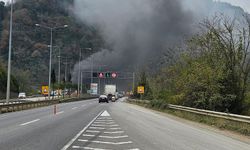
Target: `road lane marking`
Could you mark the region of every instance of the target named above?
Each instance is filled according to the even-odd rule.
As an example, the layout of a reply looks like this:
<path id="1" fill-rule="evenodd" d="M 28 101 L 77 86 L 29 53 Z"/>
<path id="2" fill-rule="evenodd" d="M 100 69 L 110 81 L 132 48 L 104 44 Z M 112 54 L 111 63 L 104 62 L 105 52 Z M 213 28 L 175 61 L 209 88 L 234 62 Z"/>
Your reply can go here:
<path id="1" fill-rule="evenodd" d="M 104 117 L 110 117 L 110 115 L 106 110 L 99 116 Z"/>
<path id="2" fill-rule="evenodd" d="M 93 141 L 90 140 L 78 139 L 79 142 L 87 142 L 94 143 L 103 144 L 116 145 L 132 144 L 133 142 L 132 141 L 122 142 L 111 142 L 101 141 L 97 141 L 93 140 Z"/>
<path id="3" fill-rule="evenodd" d="M 92 150 L 112 150 L 110 149 L 104 149 L 96 148 L 86 147 L 76 146 L 72 146 L 73 149 L 79 149 Z M 133 148 L 133 150 L 134 150 L 134 149 Z"/>
<path id="4" fill-rule="evenodd" d="M 108 125 L 115 124 L 115 122 L 100 122 L 96 121 L 92 124 L 107 124 Z"/>
<path id="5" fill-rule="evenodd" d="M 87 105 L 82 105 L 80 106 L 85 107 Z"/>
<path id="6" fill-rule="evenodd" d="M 103 120 L 96 120 L 96 122 L 105 122 L 109 123 L 110 122 L 114 122 L 114 120 L 107 120 L 101 119 Z"/>
<path id="7" fill-rule="evenodd" d="M 86 134 L 82 134 L 82 136 L 89 137 L 94 137 L 96 135 Z"/>
<path id="8" fill-rule="evenodd" d="M 104 130 L 106 128 L 98 127 L 92 127 L 92 126 L 88 128 L 93 129 L 97 129 Z"/>
<path id="9" fill-rule="evenodd" d="M 25 123 L 19 124 L 22 126 L 23 126 L 36 122 L 40 120 L 41 119 L 36 119 Z"/>
<path id="10" fill-rule="evenodd" d="M 109 131 L 103 133 L 109 134 L 113 134 L 124 133 L 124 131 L 120 131 L 108 132 Z"/>
<path id="11" fill-rule="evenodd" d="M 93 123 L 100 115 L 103 111 L 99 113 L 90 123 L 86 126 L 72 139 L 60 150 L 67 150 L 79 136 Z"/>
<path id="12" fill-rule="evenodd" d="M 60 111 L 60 112 L 55 113 L 58 115 L 64 113 L 64 111 Z"/>
<path id="13" fill-rule="evenodd" d="M 114 125 L 100 124 L 93 124 L 90 126 L 101 127 L 117 127 L 120 126 L 116 124 Z"/>
<path id="14" fill-rule="evenodd" d="M 113 139 L 126 138 L 128 137 L 128 135 L 125 135 L 121 136 L 99 136 L 97 137 L 109 139 Z"/>
<path id="15" fill-rule="evenodd" d="M 120 130 L 122 128 L 109 128 L 109 130 Z"/>
<path id="16" fill-rule="evenodd" d="M 99 136 L 97 137 L 109 139 L 113 139 L 126 138 L 128 137 L 128 135 L 118 136 L 100 136 L 102 135 Z M 87 134 L 82 134 L 82 136 L 87 137 L 94 137 L 97 135 Z"/>
<path id="17" fill-rule="evenodd" d="M 72 108 L 73 110 L 78 108 L 79 107 L 74 107 Z"/>
<path id="18" fill-rule="evenodd" d="M 86 132 L 93 133 L 100 133 L 100 131 L 94 130 L 86 130 Z"/>

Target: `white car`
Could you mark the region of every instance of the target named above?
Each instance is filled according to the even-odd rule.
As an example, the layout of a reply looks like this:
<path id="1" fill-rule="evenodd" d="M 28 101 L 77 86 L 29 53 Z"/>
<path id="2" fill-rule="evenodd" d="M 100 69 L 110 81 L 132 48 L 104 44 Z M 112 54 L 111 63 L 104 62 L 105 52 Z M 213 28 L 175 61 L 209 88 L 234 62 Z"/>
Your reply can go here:
<path id="1" fill-rule="evenodd" d="M 21 99 L 25 99 L 26 97 L 26 93 L 22 93 L 24 92 L 20 93 L 19 92 L 18 98 Z"/>

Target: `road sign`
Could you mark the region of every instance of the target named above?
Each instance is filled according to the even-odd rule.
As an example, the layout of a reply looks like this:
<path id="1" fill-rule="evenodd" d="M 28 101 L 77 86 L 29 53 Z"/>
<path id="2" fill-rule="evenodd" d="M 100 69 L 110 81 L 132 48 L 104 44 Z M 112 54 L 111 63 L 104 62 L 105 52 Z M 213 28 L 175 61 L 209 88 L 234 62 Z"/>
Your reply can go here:
<path id="1" fill-rule="evenodd" d="M 90 91 L 91 89 L 91 94 L 96 95 L 97 95 L 98 89 L 98 84 L 96 83 L 91 83 L 91 87 Z"/>
<path id="2" fill-rule="evenodd" d="M 47 96 L 48 96 L 49 87 L 47 86 L 42 86 L 42 95 Z"/>
<path id="3" fill-rule="evenodd" d="M 145 92 L 144 86 L 138 86 L 137 89 L 137 93 L 142 94 L 146 93 Z"/>

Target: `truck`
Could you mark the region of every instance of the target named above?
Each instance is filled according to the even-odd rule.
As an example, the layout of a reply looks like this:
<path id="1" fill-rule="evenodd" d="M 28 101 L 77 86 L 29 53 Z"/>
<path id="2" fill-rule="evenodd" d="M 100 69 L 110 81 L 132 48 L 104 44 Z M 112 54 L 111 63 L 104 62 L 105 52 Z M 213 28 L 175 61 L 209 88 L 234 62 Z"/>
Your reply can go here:
<path id="1" fill-rule="evenodd" d="M 108 100 L 115 102 L 117 99 L 117 92 L 116 85 L 105 85 L 104 92 L 105 95 L 107 96 Z"/>

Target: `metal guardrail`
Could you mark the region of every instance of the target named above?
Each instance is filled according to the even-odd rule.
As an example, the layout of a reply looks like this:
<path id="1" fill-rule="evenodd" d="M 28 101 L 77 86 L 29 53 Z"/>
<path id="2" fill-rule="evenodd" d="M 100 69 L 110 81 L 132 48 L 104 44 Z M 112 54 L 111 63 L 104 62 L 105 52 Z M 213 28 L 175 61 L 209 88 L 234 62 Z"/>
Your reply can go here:
<path id="1" fill-rule="evenodd" d="M 45 106 L 47 106 L 59 103 L 59 100 L 47 100 L 45 101 L 29 102 L 25 102 L 16 104 L 12 104 L 0 105 L 0 113 L 4 113 L 17 111 L 29 109 L 34 108 Z"/>
<path id="2" fill-rule="evenodd" d="M 250 125 L 250 116 L 239 115 L 235 114 L 219 112 L 207 110 L 201 109 L 199 109 L 188 107 L 176 105 L 168 104 L 168 108 L 178 110 L 189 112 L 197 114 L 209 116 L 231 120 L 245 123 L 249 123 Z M 129 99 L 129 101 L 140 103 L 149 104 L 150 102 L 151 101 L 145 100 L 139 100 Z"/>
<path id="3" fill-rule="evenodd" d="M 69 98 L 58 100 L 60 99 L 51 100 L 35 101 L 36 102 L 27 101 L 23 101 L 20 103 L 12 103 L 1 105 L 0 106 L 0 114 L 3 113 L 18 111 L 34 108 L 36 108 L 46 106 L 62 103 L 64 103 L 83 100 L 90 99 L 98 98 L 95 96 L 91 96 L 89 97 L 84 97 L 80 98 L 76 97 Z"/>

